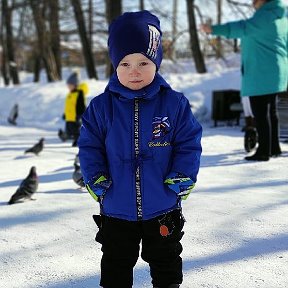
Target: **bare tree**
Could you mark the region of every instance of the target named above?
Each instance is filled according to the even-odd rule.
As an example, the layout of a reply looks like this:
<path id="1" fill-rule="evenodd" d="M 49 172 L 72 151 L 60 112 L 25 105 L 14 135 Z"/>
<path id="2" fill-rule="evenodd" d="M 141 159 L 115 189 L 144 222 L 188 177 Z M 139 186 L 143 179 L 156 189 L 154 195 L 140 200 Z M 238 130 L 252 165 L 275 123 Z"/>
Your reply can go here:
<path id="1" fill-rule="evenodd" d="M 0 63 L 1 61 L 1 72 L 3 77 L 4 83 L 6 86 L 9 85 L 10 81 L 10 79 L 7 67 L 7 54 L 6 43 L 4 33 L 4 24 L 5 14 L 6 12 L 4 8 L 3 7 L 3 0 L 2 2 L 2 7 L 1 12 L 2 10 L 1 17 L 1 22 L 0 37 L 2 48 L 2 57 Z"/>
<path id="2" fill-rule="evenodd" d="M 221 58 L 222 56 L 222 47 L 221 38 L 219 35 L 216 39 L 216 58 Z M 221 24 L 222 20 L 222 0 L 217 0 L 217 24 Z"/>
<path id="3" fill-rule="evenodd" d="M 106 17 L 108 25 L 110 25 L 113 20 L 122 14 L 122 0 L 107 0 L 105 1 L 106 5 Z M 110 61 L 107 58 L 106 75 L 108 77 L 112 74 L 114 69 Z"/>
<path id="4" fill-rule="evenodd" d="M 55 60 L 56 67 L 59 79 L 63 78 L 61 77 L 62 72 L 61 55 L 60 38 L 59 17 L 59 0 L 50 0 L 48 1 L 49 9 L 49 14 L 50 34 L 50 40 L 52 52 L 54 56 Z"/>
<path id="5" fill-rule="evenodd" d="M 226 0 L 232 11 L 234 11 L 234 14 L 240 14 L 245 20 L 250 13 L 250 11 L 253 11 L 253 7 L 248 3 L 244 3 L 236 1 L 230 0 Z"/>
<path id="6" fill-rule="evenodd" d="M 30 4 L 32 11 L 35 24 L 38 38 L 38 47 L 40 56 L 43 61 L 45 69 L 47 74 L 47 78 L 49 82 L 55 81 L 61 79 L 57 71 L 57 67 L 54 54 L 51 47 L 49 38 L 50 34 L 47 32 L 45 20 L 46 1 L 41 2 L 37 0 L 30 0 Z"/>
<path id="7" fill-rule="evenodd" d="M 41 63 L 41 56 L 39 52 L 38 48 L 34 47 L 34 65 L 33 69 L 34 73 L 34 77 L 33 81 L 35 82 L 39 82 L 40 80 Z"/>
<path id="8" fill-rule="evenodd" d="M 173 40 L 176 39 L 177 33 L 177 22 L 178 6 L 178 0 L 173 0 L 173 7 L 172 14 L 173 12 L 172 29 L 172 38 Z M 170 46 L 172 47 L 172 53 L 171 53 L 173 60 L 175 57 L 175 45 Z"/>
<path id="9" fill-rule="evenodd" d="M 93 1 L 91 0 L 89 0 L 88 7 L 88 27 L 89 39 L 91 47 L 92 50 L 93 48 Z"/>
<path id="10" fill-rule="evenodd" d="M 33 18 L 32 11 L 30 5 L 29 0 L 24 0 L 20 1 L 13 1 L 13 13 L 15 13 L 15 18 L 19 21 L 14 21 L 14 29 L 16 29 L 16 37 L 14 37 L 15 46 L 14 44 L 16 58 L 17 60 L 18 66 L 29 71 L 34 71 L 34 82 L 39 82 L 40 77 L 41 61 L 42 63 L 41 56 L 39 53 L 39 47 L 36 34 L 35 25 Z"/>
<path id="11" fill-rule="evenodd" d="M 194 7 L 194 0 L 186 0 L 187 4 L 187 9 L 189 26 L 190 42 L 190 44 L 197 72 L 200 73 L 205 73 L 207 72 L 203 56 L 201 52 L 199 42 L 196 24 L 195 14 Z"/>
<path id="12" fill-rule="evenodd" d="M 144 10 L 145 8 L 144 4 L 144 0 L 139 0 L 139 10 Z"/>
<path id="13" fill-rule="evenodd" d="M 4 50 L 5 52 L 5 65 L 9 67 L 9 72 L 11 79 L 12 77 L 13 84 L 18 84 L 20 83 L 19 79 L 17 66 L 14 53 L 15 50 L 14 47 L 13 31 L 12 26 L 12 18 L 13 8 L 12 6 L 8 7 L 8 1 L 6 0 L 2 0 L 2 9 L 3 13 L 2 16 L 4 21 L 3 22 L 3 26 L 7 29 L 3 29 L 3 46 L 5 46 Z M 5 38 L 6 41 L 4 41 Z"/>
<path id="14" fill-rule="evenodd" d="M 89 39 L 87 35 L 85 23 L 84 16 L 81 5 L 81 2 L 78 0 L 71 0 L 71 3 L 73 7 L 74 12 L 80 38 L 82 45 L 83 55 L 85 60 L 86 68 L 87 73 L 89 78 L 93 78 L 98 79 L 97 73 L 95 68 L 93 54 L 91 49 L 91 45 Z"/>

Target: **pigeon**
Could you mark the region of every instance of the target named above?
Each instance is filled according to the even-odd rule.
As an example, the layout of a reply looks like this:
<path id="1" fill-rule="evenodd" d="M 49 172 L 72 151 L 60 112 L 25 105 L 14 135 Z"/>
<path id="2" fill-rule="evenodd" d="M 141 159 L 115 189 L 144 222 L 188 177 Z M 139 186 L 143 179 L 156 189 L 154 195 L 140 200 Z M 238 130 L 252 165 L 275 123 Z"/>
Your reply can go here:
<path id="1" fill-rule="evenodd" d="M 9 123 L 13 125 L 17 125 L 16 120 L 18 116 L 19 111 L 18 110 L 18 104 L 15 104 L 12 108 L 9 115 L 8 119 L 7 119 Z"/>
<path id="2" fill-rule="evenodd" d="M 80 163 L 78 154 L 77 154 L 74 161 L 74 171 L 72 175 L 72 178 L 75 183 L 81 187 L 85 187 L 85 185 L 82 173 L 80 167 Z"/>
<path id="3" fill-rule="evenodd" d="M 23 153 L 27 154 L 25 153 L 33 153 L 38 156 L 38 154 L 43 150 L 44 144 L 44 140 L 46 139 L 42 138 L 41 138 L 37 144 L 36 144 L 32 147 L 24 151 L 26 152 Z"/>
<path id="4" fill-rule="evenodd" d="M 36 167 L 34 166 L 32 166 L 28 175 L 21 183 L 19 187 L 16 191 L 12 196 L 8 203 L 10 205 L 15 203 L 21 199 L 26 200 L 24 199 L 34 200 L 30 197 L 37 191 L 39 180 L 38 182 L 38 177 L 36 173 Z"/>
<path id="5" fill-rule="evenodd" d="M 74 166 L 75 164 L 79 166 L 80 166 L 80 162 L 79 155 L 78 153 L 75 157 L 74 162 Z"/>
<path id="6" fill-rule="evenodd" d="M 75 183 L 81 187 L 85 187 L 85 185 L 82 173 L 81 172 L 80 165 L 79 165 L 75 163 L 74 164 L 74 171 L 72 175 L 72 178 Z"/>

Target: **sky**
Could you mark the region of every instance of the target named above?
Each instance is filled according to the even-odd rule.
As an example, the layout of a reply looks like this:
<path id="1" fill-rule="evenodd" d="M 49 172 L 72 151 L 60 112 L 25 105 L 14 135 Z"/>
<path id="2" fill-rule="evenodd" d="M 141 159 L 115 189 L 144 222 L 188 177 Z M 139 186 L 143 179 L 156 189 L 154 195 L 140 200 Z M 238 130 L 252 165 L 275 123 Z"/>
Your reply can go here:
<path id="1" fill-rule="evenodd" d="M 196 185 L 188 199 L 183 204 L 183 213 L 186 219 L 182 244 L 184 248 L 182 255 L 184 278 L 182 288 L 288 288 L 288 178 L 288 144 L 281 142 L 283 156 L 266 162 L 247 162 L 242 159 L 247 155 L 243 146 L 243 115 L 239 126 L 235 125 L 235 121 L 219 123 L 218 127 L 214 127 L 211 117 L 211 95 L 213 90 L 232 89 L 239 89 L 239 58 L 234 56 L 227 58 L 227 62 L 211 60 L 207 62 L 209 72 L 201 76 L 194 71 L 192 61 L 180 62 L 177 66 L 165 59 L 160 72 L 174 88 L 184 93 L 191 103 L 193 112 L 202 125 L 203 129 L 201 165 Z M 101 248 L 94 240 L 97 230 L 91 216 L 99 212 L 98 205 L 85 190 L 79 188 L 72 180 L 73 164 L 78 149 L 71 146 L 71 142 L 61 142 L 57 135 L 58 129 L 64 127 L 62 116 L 66 89 L 65 80 L 48 84 L 43 75 L 39 84 L 31 83 L 32 75 L 21 73 L 21 79 L 25 84 L 15 87 L 0 87 L 0 260 L 1 266 L 0 287 L 19 288 L 92 288 L 99 287 Z M 36 200 L 7 206 L 8 201 L 28 172 L 31 166 L 35 166 L 39 177 L 39 189 L 32 198 Z M 148 265 L 139 258 L 134 273 L 134 288 L 151 287 Z M 102 92 L 108 80 L 87 80 L 85 74 L 82 70 L 82 81 L 87 81 L 90 91 L 87 102 Z M 35 144 L 41 137 L 45 138 L 43 151 L 37 156 L 24 154 L 24 150 Z M 10 110 L 15 103 L 19 104 L 18 126 L 8 125 L 7 120 Z M 71 71 L 67 68 L 63 73 L 66 79 Z M 99 74 L 103 75 L 104 68 L 100 67 Z"/>

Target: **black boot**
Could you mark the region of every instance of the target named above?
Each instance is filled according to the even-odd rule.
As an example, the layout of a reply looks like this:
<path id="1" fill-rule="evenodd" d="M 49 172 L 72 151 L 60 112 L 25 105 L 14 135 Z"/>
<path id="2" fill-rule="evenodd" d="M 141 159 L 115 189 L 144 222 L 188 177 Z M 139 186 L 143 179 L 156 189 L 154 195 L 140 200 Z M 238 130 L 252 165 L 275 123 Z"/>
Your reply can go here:
<path id="1" fill-rule="evenodd" d="M 245 160 L 250 161 L 267 161 L 269 160 L 269 156 L 260 154 L 256 152 L 254 155 L 245 157 Z"/>
<path id="2" fill-rule="evenodd" d="M 280 156 L 281 156 L 282 153 L 281 150 L 280 151 L 272 152 L 270 156 L 274 158 L 276 158 Z"/>
<path id="3" fill-rule="evenodd" d="M 58 132 L 58 136 L 64 143 L 68 138 L 68 136 L 66 132 L 61 129 L 59 129 Z"/>

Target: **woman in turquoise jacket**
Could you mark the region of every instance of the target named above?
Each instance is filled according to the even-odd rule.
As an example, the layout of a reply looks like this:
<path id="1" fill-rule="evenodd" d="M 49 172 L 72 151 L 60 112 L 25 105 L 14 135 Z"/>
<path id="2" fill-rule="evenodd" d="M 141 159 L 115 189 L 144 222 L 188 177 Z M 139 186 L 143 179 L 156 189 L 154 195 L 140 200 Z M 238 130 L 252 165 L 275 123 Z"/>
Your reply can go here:
<path id="1" fill-rule="evenodd" d="M 268 161 L 271 156 L 275 157 L 280 156 L 281 152 L 279 141 L 279 135 L 278 120 L 276 102 L 277 94 L 286 90 L 288 81 L 288 29 L 287 10 L 281 0 L 253 0 L 253 5 L 256 11 L 252 17 L 246 20 L 231 22 L 221 25 L 202 25 L 202 30 L 207 33 L 220 36 L 224 36 L 228 38 L 241 38 L 241 44 L 242 63 L 241 67 L 242 77 L 241 96 L 250 96 L 250 101 L 253 113 L 255 118 L 259 144 L 255 154 L 244 158 L 247 160 Z"/>

